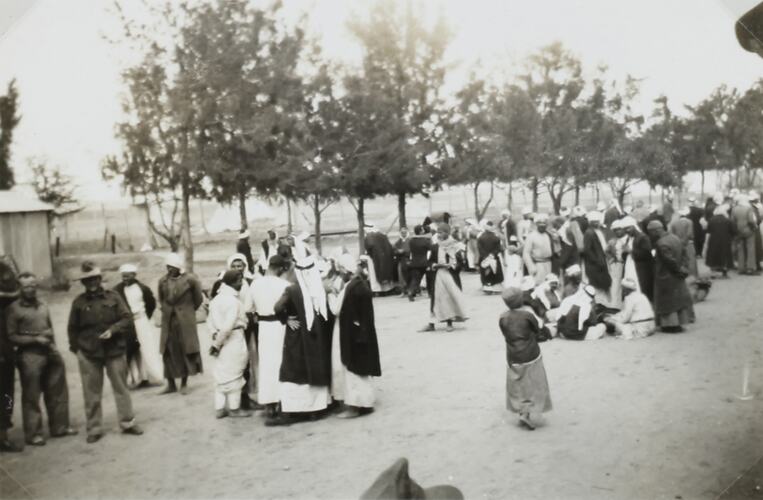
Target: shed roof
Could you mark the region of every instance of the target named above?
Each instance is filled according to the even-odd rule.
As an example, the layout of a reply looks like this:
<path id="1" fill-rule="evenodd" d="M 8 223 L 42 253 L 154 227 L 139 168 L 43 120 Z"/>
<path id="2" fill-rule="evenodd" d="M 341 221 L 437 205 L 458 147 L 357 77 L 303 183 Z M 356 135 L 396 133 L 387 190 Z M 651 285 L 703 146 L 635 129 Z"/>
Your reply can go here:
<path id="1" fill-rule="evenodd" d="M 53 211 L 54 207 L 35 198 L 16 191 L 0 190 L 0 213 L 19 213 L 49 211 Z"/>

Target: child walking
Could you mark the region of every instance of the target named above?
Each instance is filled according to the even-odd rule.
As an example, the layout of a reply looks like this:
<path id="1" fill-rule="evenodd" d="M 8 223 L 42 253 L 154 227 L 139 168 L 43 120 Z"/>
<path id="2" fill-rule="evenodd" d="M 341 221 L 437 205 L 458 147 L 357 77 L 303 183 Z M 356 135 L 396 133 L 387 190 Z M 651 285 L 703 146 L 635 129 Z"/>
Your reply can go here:
<path id="1" fill-rule="evenodd" d="M 523 305 L 523 292 L 519 288 L 511 287 L 502 291 L 502 298 L 509 309 L 500 316 L 499 325 L 507 345 L 507 380 L 506 385 L 507 407 L 510 411 L 519 414 L 520 425 L 527 430 L 535 430 L 540 414 L 551 410 L 552 406 L 546 374 L 537 338 L 540 329 L 537 320 L 533 314 L 521 309 Z"/>

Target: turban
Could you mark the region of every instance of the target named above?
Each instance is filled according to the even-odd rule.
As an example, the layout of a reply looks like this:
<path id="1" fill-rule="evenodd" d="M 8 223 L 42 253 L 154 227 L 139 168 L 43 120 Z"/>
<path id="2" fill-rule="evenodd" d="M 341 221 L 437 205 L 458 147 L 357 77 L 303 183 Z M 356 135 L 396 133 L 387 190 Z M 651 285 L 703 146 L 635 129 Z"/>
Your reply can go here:
<path id="1" fill-rule="evenodd" d="M 575 206 L 573 212 L 576 217 L 581 217 L 586 215 L 586 212 L 584 207 L 580 206 Z"/>
<path id="2" fill-rule="evenodd" d="M 586 285 L 583 289 L 585 293 L 591 297 L 594 297 L 596 293 L 596 289 L 592 286 L 590 285 Z"/>
<path id="3" fill-rule="evenodd" d="M 534 278 L 531 276 L 524 276 L 521 282 L 521 290 L 523 291 L 527 291 L 534 290 L 536 286 Z"/>
<path id="4" fill-rule="evenodd" d="M 521 212 L 523 216 L 530 215 L 532 215 L 533 212 L 531 208 L 529 207 L 524 207 Z"/>
<path id="5" fill-rule="evenodd" d="M 598 211 L 602 211 L 606 210 L 607 207 L 605 203 L 601 201 L 597 203 L 596 210 Z"/>
<path id="6" fill-rule="evenodd" d="M 559 283 L 559 279 L 556 274 L 552 273 L 548 273 L 550 274 L 547 274 L 544 280 L 547 283 Z"/>
<path id="7" fill-rule="evenodd" d="M 240 238 L 238 239 L 246 239 L 250 237 L 250 232 L 247 230 L 240 232 L 238 237 Z"/>
<path id="8" fill-rule="evenodd" d="M 631 227 L 633 227 L 637 229 L 639 229 L 639 227 L 638 223 L 634 218 L 630 216 L 627 216 L 619 220 L 620 224 L 620 226 L 624 229 Z"/>
<path id="9" fill-rule="evenodd" d="M 501 295 L 502 298 L 507 307 L 511 309 L 517 309 L 523 306 L 524 300 L 523 290 L 515 287 L 510 287 L 505 289 L 504 289 Z"/>
<path id="10" fill-rule="evenodd" d="M 357 271 L 358 261 L 348 253 L 344 253 L 337 258 L 336 263 L 339 268 L 343 269 L 348 272 L 355 274 Z"/>
<path id="11" fill-rule="evenodd" d="M 541 213 L 536 215 L 535 220 L 536 224 L 548 224 L 548 222 L 549 218 L 547 214 L 543 214 Z"/>
<path id="12" fill-rule="evenodd" d="M 687 216 L 690 214 L 690 210 L 688 206 L 680 209 L 678 213 L 682 216 Z"/>
<path id="13" fill-rule="evenodd" d="M 175 268 L 179 270 L 182 274 L 184 271 L 184 265 L 183 260 L 179 254 L 175 253 L 170 253 L 166 258 L 165 262 L 167 266 Z"/>
<path id="14" fill-rule="evenodd" d="M 565 207 L 560 210 L 560 215 L 564 217 L 568 217 L 571 213 L 571 210 L 567 207 Z"/>
<path id="15" fill-rule="evenodd" d="M 621 219 L 617 219 L 612 222 L 610 227 L 612 230 L 619 229 L 623 229 L 624 227 Z"/>
<path id="16" fill-rule="evenodd" d="M 603 216 L 601 212 L 597 211 L 592 211 L 587 214 L 587 219 L 591 222 L 602 222 L 603 218 Z"/>
<path id="17" fill-rule="evenodd" d="M 505 209 L 501 211 L 501 215 L 503 216 L 507 216 L 507 217 L 511 216 L 511 214 L 510 210 L 506 209 Z"/>
<path id="18" fill-rule="evenodd" d="M 569 276 L 580 275 L 582 274 L 582 268 L 577 264 L 572 264 L 574 265 L 568 267 L 565 271 L 565 276 Z"/>
<path id="19" fill-rule="evenodd" d="M 138 269 L 136 265 L 131 263 L 128 263 L 121 265 L 119 269 L 119 273 L 123 274 L 130 273 L 137 273 Z"/>
<path id="20" fill-rule="evenodd" d="M 227 285 L 231 286 L 238 281 L 238 279 L 242 277 L 242 275 L 239 271 L 229 270 L 223 274 L 222 278 L 222 282 Z"/>

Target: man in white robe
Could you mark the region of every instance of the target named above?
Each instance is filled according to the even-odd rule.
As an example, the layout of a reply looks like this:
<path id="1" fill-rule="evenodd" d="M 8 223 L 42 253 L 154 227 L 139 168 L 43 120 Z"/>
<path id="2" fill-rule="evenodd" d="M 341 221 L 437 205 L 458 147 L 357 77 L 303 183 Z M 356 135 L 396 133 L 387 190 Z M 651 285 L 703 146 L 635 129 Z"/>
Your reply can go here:
<path id="1" fill-rule="evenodd" d="M 552 272 L 552 258 L 554 254 L 554 248 L 552 239 L 547 230 L 548 217 L 544 214 L 539 214 L 536 218 L 536 228 L 526 237 L 523 252 L 523 260 L 530 276 L 534 278 L 536 286 L 543 282 L 546 275 Z"/>
<path id="2" fill-rule="evenodd" d="M 244 278 L 239 271 L 229 270 L 224 273 L 218 293 L 210 303 L 207 324 L 211 337 L 210 355 L 216 358 L 213 372 L 215 381 L 214 404 L 217 418 L 232 417 L 250 417 L 251 413 L 241 408 L 241 389 L 245 386 L 244 372 L 247 366 L 249 354 L 244 334 L 247 323 L 247 317 L 239 297 Z"/>
<path id="3" fill-rule="evenodd" d="M 156 308 L 156 300 L 150 288 L 137 280 L 138 267 L 133 264 L 125 264 L 118 268 L 123 280 L 113 288 L 120 295 L 127 305 L 132 315 L 132 331 L 130 337 L 134 336 L 139 346 L 139 350 L 128 357 L 128 368 L 138 388 L 148 387 L 153 384 L 159 384 L 163 379 L 163 363 L 160 351 L 160 337 L 150 320 Z"/>
<path id="4" fill-rule="evenodd" d="M 249 290 L 249 301 L 252 306 L 251 312 L 255 315 L 259 328 L 258 339 L 259 369 L 257 377 L 258 385 L 257 402 L 266 407 L 266 414 L 271 417 L 275 417 L 280 399 L 280 388 L 279 375 L 283 352 L 285 328 L 275 315 L 274 307 L 289 286 L 289 282 L 281 277 L 285 267 L 284 259 L 277 254 L 273 254 L 270 258 L 268 266 L 264 276 L 253 283 Z"/>

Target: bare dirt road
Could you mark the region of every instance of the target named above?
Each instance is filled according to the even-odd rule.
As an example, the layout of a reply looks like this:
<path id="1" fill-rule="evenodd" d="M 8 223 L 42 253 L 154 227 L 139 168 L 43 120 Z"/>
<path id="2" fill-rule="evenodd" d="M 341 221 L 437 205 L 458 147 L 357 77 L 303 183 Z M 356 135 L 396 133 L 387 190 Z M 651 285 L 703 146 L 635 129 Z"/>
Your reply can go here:
<path id="1" fill-rule="evenodd" d="M 554 406 L 546 426 L 531 433 L 520 429 L 504 404 L 505 350 L 496 322 L 503 306 L 499 298 L 480 295 L 476 275 L 464 279 L 471 319 L 456 333 L 416 333 L 429 316 L 426 299 L 413 303 L 397 298 L 375 299 L 383 372 L 377 384 L 379 404 L 375 414 L 348 422 L 334 418 L 283 428 L 265 428 L 263 418 L 215 420 L 212 405 L 211 361 L 205 357 L 207 373 L 191 380 L 191 395 L 158 396 L 158 387 L 133 393 L 136 413 L 146 432 L 141 438 L 118 433 L 112 396 L 107 387 L 104 401 L 106 437 L 94 446 L 85 443 L 81 386 L 74 356 L 66 353 L 73 420 L 80 429 L 80 436 L 51 441 L 43 448 L 28 448 L 21 454 L 0 456 L 0 498 L 357 498 L 381 470 L 403 455 L 410 459 L 412 475 L 422 484 L 451 483 L 461 488 L 467 498 L 601 498 L 676 499 L 715 498 L 763 455 L 763 364 L 760 353 L 763 309 L 760 290 L 763 278 L 741 277 L 715 283 L 708 300 L 697 307 L 698 322 L 686 334 L 656 336 L 638 341 L 603 340 L 592 342 L 551 341 L 542 345 Z M 65 321 L 72 293 L 47 296 L 54 312 L 59 346 L 65 351 Z M 753 401 L 738 401 L 744 362 L 751 363 Z M 203 344 L 208 344 L 204 329 L 200 331 Z"/>

